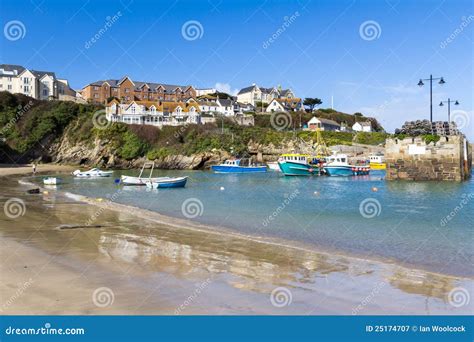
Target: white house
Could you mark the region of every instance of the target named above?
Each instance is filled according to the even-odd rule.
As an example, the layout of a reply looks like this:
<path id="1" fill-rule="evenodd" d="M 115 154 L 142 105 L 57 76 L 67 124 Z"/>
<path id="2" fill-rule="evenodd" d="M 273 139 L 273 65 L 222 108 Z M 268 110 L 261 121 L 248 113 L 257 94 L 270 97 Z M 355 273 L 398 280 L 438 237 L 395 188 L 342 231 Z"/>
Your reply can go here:
<path id="1" fill-rule="evenodd" d="M 325 131 L 340 131 L 341 125 L 336 122 L 332 120 L 322 118 L 318 118 L 314 116 L 307 122 L 307 130 L 314 131 L 318 130 Z"/>
<path id="2" fill-rule="evenodd" d="M 201 124 L 201 116 L 199 107 L 197 103 L 172 102 L 136 101 L 132 101 L 128 103 L 121 103 L 117 100 L 112 100 L 106 107 L 106 118 L 112 122 L 122 122 L 128 124 L 142 124 L 158 126 L 176 126 L 188 124 Z"/>
<path id="3" fill-rule="evenodd" d="M 0 67 L 0 91 L 7 91 L 11 93 L 20 93 L 37 99 L 48 100 L 46 99 L 58 98 L 61 94 L 75 96 L 75 92 L 69 86 L 67 80 L 61 79 L 57 79 L 54 72 L 30 70 L 19 65 L 1 64 Z"/>
<path id="4" fill-rule="evenodd" d="M 299 98 L 274 98 L 269 104 L 266 109 L 265 111 L 268 112 L 286 112 L 302 110 L 303 108 L 303 104 L 301 99 Z"/>
<path id="5" fill-rule="evenodd" d="M 210 94 L 214 94 L 218 91 L 214 88 L 201 88 L 199 89 L 195 89 L 197 97 Z"/>
<path id="6" fill-rule="evenodd" d="M 256 102 L 270 103 L 274 99 L 278 98 L 279 99 L 290 99 L 295 97 L 291 89 L 281 89 L 281 87 L 274 87 L 268 88 L 260 87 L 255 84 L 251 86 L 247 87 L 241 89 L 237 95 L 237 101 L 242 103 L 246 103 L 250 104 L 254 106 Z"/>
<path id="7" fill-rule="evenodd" d="M 352 126 L 352 130 L 358 132 L 371 132 L 373 131 L 372 127 L 372 123 L 369 121 L 366 121 L 362 122 L 357 122 Z"/>

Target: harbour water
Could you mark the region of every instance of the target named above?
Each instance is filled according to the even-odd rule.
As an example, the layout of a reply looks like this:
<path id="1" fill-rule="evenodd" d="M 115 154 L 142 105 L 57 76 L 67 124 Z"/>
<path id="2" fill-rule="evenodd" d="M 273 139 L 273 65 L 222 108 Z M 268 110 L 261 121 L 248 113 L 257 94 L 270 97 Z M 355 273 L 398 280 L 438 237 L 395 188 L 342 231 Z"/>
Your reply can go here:
<path id="1" fill-rule="evenodd" d="M 216 174 L 204 171 L 156 171 L 155 176 L 189 176 L 186 188 L 154 190 L 143 187 L 121 186 L 114 182 L 121 174 L 134 175 L 139 171 L 114 171 L 113 177 L 92 179 L 76 179 L 71 176 L 61 175 L 64 182 L 58 189 L 87 196 L 111 199 L 115 202 L 155 211 L 168 216 L 192 219 L 219 228 L 224 228 L 250 235 L 280 238 L 293 242 L 313 246 L 319 250 L 349 255 L 369 259 L 380 259 L 438 273 L 469 277 L 474 276 L 473 259 L 474 182 L 386 182 L 384 171 L 373 171 L 369 176 L 349 177 L 315 177 L 311 178 L 283 177 L 280 173 L 271 172 L 263 174 Z M 34 181 L 42 180 L 37 177 Z"/>

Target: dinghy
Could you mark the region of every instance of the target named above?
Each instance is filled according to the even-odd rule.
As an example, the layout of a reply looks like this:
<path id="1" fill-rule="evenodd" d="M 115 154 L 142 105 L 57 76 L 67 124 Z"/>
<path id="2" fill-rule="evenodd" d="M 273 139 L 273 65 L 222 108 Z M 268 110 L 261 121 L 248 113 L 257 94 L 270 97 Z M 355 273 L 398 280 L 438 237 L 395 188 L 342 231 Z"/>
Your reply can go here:
<path id="1" fill-rule="evenodd" d="M 187 181 L 187 177 L 161 177 L 159 178 L 155 178 L 155 180 L 153 181 L 147 181 L 146 186 L 150 188 L 156 189 L 161 188 L 173 188 L 184 187 Z"/>
<path id="2" fill-rule="evenodd" d="M 76 177 L 82 178 L 97 177 L 108 177 L 112 175 L 113 171 L 103 171 L 97 168 L 93 168 L 92 170 L 86 171 L 75 170 L 72 174 Z"/>
<path id="3" fill-rule="evenodd" d="M 159 182 L 161 179 L 166 178 L 170 178 L 168 177 L 157 177 L 153 178 L 152 176 L 154 168 L 154 162 L 149 162 L 151 163 L 144 163 L 142 167 L 138 177 L 134 176 L 132 176 L 122 175 L 120 180 L 121 184 L 126 185 L 143 186 L 145 185 L 149 182 L 154 183 Z M 151 169 L 148 177 L 142 177 L 143 173 L 146 166 L 151 166 Z"/>
<path id="4" fill-rule="evenodd" d="M 45 185 L 56 185 L 61 183 L 61 179 L 60 178 L 52 177 L 48 177 L 42 180 Z"/>

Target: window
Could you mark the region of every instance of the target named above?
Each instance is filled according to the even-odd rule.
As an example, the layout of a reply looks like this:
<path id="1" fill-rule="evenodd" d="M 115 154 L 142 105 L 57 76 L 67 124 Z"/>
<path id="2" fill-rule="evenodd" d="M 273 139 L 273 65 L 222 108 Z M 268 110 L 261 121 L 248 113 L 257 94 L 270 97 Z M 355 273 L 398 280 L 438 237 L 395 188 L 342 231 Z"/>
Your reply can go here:
<path id="1" fill-rule="evenodd" d="M 0 84 L 0 89 L 4 88 L 3 87 L 3 84 Z"/>
<path id="2" fill-rule="evenodd" d="M 49 92 L 48 89 L 43 89 L 43 96 L 48 96 Z"/>
<path id="3" fill-rule="evenodd" d="M 130 89 L 129 88 L 125 88 L 125 93 L 129 93 Z"/>
<path id="4" fill-rule="evenodd" d="M 30 79 L 25 77 L 24 79 L 23 77 L 23 82 L 25 85 L 29 85 L 30 83 Z"/>
<path id="5" fill-rule="evenodd" d="M 29 86 L 24 86 L 24 91 L 25 93 L 29 93 L 30 89 Z"/>
<path id="6" fill-rule="evenodd" d="M 132 106 L 131 109 L 132 114 L 135 114 L 136 113 L 136 109 L 135 106 Z"/>
<path id="7" fill-rule="evenodd" d="M 8 77 L 8 81 L 11 82 L 12 81 L 12 77 Z"/>
<path id="8" fill-rule="evenodd" d="M 100 88 L 98 86 L 94 86 L 93 89 L 93 90 L 97 90 Z"/>
<path id="9" fill-rule="evenodd" d="M 94 96 L 94 98 L 99 98 L 99 94 L 95 93 Z"/>
<path id="10" fill-rule="evenodd" d="M 10 83 L 7 87 L 8 90 L 12 90 L 12 86 Z"/>

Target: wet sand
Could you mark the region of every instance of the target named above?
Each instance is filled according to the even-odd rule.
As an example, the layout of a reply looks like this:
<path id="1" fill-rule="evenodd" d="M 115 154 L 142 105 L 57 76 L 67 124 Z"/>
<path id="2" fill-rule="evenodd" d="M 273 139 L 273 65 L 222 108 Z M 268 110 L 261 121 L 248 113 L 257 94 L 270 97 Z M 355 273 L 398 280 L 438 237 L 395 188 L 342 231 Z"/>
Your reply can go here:
<path id="1" fill-rule="evenodd" d="M 0 221 L 1 260 L 0 265 L 0 308 L 3 314 L 302 314 L 362 314 L 473 314 L 473 302 L 457 307 L 449 303 L 448 296 L 453 289 L 462 288 L 472 294 L 473 280 L 432 273 L 391 264 L 323 253 L 313 250 L 286 245 L 281 241 L 251 238 L 228 232 L 216 231 L 192 222 L 174 219 L 161 215 L 112 203 L 79 197 L 71 198 L 51 188 L 38 195 L 26 195 L 27 185 L 18 185 L 18 177 L 0 178 L 2 203 L 11 198 L 18 198 L 25 202 L 24 215 L 13 219 L 2 214 Z"/>

